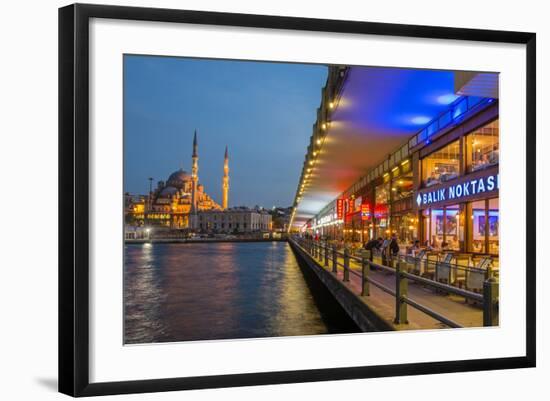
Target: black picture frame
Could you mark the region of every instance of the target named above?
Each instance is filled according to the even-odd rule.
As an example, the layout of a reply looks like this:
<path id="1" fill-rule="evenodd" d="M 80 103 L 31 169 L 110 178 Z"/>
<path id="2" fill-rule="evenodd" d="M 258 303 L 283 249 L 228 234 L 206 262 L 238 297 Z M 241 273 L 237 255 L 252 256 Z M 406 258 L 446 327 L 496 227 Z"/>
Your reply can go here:
<path id="1" fill-rule="evenodd" d="M 210 12 L 98 5 L 74 4 L 59 9 L 59 295 L 59 391 L 72 396 L 86 396 L 243 386 L 412 375 L 534 367 L 536 363 L 536 296 L 535 292 L 536 270 L 536 184 L 535 180 L 536 108 L 536 33 L 409 25 Z M 526 355 L 519 357 L 452 361 L 289 371 L 95 383 L 89 381 L 89 196 L 89 115 L 89 82 L 88 78 L 89 44 L 89 22 L 91 18 L 98 18 L 279 29 L 460 40 L 523 44 L 526 46 L 526 66 L 527 70 L 526 95 L 527 170 L 526 181 L 526 256 Z"/>

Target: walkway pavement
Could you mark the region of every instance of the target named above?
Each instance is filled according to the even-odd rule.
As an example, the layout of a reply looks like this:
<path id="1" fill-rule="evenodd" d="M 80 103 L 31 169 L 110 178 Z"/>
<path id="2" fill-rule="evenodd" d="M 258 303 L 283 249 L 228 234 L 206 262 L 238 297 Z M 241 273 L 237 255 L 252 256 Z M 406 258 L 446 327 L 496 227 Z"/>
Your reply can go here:
<path id="1" fill-rule="evenodd" d="M 414 301 L 435 311 L 465 327 L 483 327 L 483 314 L 481 305 L 467 303 L 463 297 L 438 293 L 433 289 L 409 280 L 408 297 Z M 436 329 L 449 327 L 442 323 L 421 312 L 409 305 L 407 313 L 409 323 L 397 325 L 393 323 L 395 315 L 395 297 L 370 284 L 370 296 L 360 298 L 376 313 L 385 320 L 389 322 L 398 330 L 425 329 Z M 361 267 L 358 262 L 350 260 L 350 280 L 347 284 L 343 282 L 343 266 L 338 266 L 337 276 L 340 281 L 358 296 L 360 296 L 362 286 Z M 370 278 L 395 291 L 395 277 L 393 273 L 377 270 L 372 270 L 368 272 Z M 329 259 L 329 267 L 324 267 L 324 259 L 314 259 L 317 263 L 332 274 L 332 261 Z M 343 264 L 343 258 L 339 257 L 338 262 Z"/>

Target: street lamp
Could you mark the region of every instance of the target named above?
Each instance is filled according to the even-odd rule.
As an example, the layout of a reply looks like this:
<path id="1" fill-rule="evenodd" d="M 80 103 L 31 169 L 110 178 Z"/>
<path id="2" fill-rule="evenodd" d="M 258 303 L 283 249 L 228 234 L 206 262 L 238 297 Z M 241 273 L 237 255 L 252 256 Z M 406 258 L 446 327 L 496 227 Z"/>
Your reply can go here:
<path id="1" fill-rule="evenodd" d="M 145 212 L 145 223 L 147 224 L 149 221 L 147 213 L 148 212 L 152 209 L 152 183 L 154 178 L 153 177 L 149 177 L 148 179 L 149 183 L 149 191 L 147 199 L 148 199 L 147 206 Z"/>

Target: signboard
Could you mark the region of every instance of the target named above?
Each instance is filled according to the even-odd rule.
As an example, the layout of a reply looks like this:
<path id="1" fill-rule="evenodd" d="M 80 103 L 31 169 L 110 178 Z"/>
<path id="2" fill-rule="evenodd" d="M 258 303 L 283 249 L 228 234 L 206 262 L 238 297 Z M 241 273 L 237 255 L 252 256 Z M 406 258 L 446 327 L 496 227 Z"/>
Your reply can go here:
<path id="1" fill-rule="evenodd" d="M 443 186 L 439 186 L 433 189 L 427 188 L 417 193 L 415 200 L 419 208 L 422 208 L 448 201 L 459 201 L 465 198 L 471 198 L 482 194 L 499 191 L 499 177 L 498 173 L 484 175 L 471 175 L 455 180 L 447 185 Z"/>
<path id="2" fill-rule="evenodd" d="M 326 215 L 317 220 L 317 225 L 325 225 L 331 222 L 332 222 L 333 218 L 333 213 Z"/>
<path id="3" fill-rule="evenodd" d="M 357 197 L 356 199 L 355 197 L 353 211 L 359 211 L 361 210 L 362 202 L 362 197 Z"/>
<path id="4" fill-rule="evenodd" d="M 361 207 L 361 220 L 365 221 L 370 219 L 370 206 L 367 204 L 362 204 Z"/>
<path id="5" fill-rule="evenodd" d="M 340 199 L 342 198 L 338 199 L 337 200 L 337 208 L 336 206 L 337 212 L 337 218 L 338 220 L 342 220 L 344 215 L 344 199 Z"/>
<path id="6" fill-rule="evenodd" d="M 387 204 L 376 204 L 374 210 L 374 216 L 377 218 L 381 218 L 388 215 L 388 208 Z"/>

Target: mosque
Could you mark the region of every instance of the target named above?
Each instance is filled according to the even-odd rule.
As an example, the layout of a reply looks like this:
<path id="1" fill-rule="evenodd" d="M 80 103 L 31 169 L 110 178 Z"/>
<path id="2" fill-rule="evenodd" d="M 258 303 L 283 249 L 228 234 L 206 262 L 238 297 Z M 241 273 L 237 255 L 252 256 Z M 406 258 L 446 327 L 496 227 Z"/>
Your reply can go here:
<path id="1" fill-rule="evenodd" d="M 166 181 L 159 181 L 155 190 L 151 188 L 148 195 L 136 197 L 126 193 L 125 206 L 125 215 L 126 225 L 135 226 L 157 226 L 178 229 L 188 229 L 192 220 L 190 216 L 195 215 L 200 212 L 226 211 L 228 207 L 229 183 L 229 159 L 227 145 L 225 150 L 222 185 L 222 205 L 217 204 L 205 191 L 203 185 L 199 183 L 198 174 L 199 169 L 198 162 L 198 149 L 197 134 L 195 130 L 193 142 L 192 169 L 190 174 L 182 169 L 173 172 Z"/>

